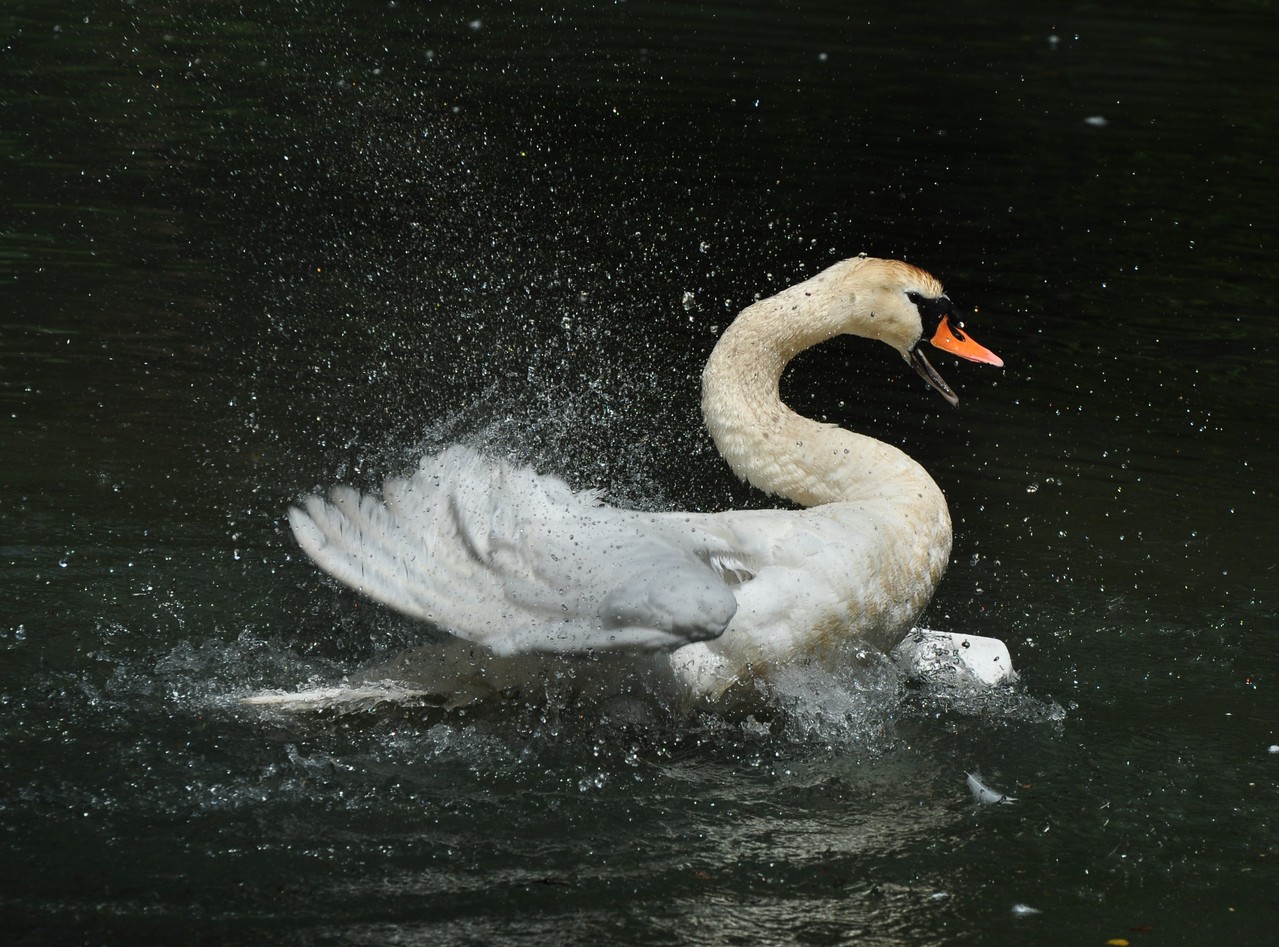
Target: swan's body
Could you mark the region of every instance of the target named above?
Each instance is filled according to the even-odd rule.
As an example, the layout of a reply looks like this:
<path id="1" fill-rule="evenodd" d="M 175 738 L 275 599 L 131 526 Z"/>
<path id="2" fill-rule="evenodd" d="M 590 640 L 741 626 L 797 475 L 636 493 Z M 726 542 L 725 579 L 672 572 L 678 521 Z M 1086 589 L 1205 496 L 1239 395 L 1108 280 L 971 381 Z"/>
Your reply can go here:
<path id="1" fill-rule="evenodd" d="M 956 400 L 918 350 L 926 317 L 942 323 L 932 342 L 971 359 L 1000 363 L 946 323 L 953 310 L 938 281 L 921 270 L 898 262 L 855 257 L 745 309 L 721 337 L 704 370 L 702 406 L 706 424 L 719 450 L 736 473 L 761 489 L 787 498 L 807 509 L 694 513 L 646 513 L 608 507 L 592 492 L 573 492 L 560 480 L 455 447 L 425 458 L 413 476 L 386 481 L 381 501 L 342 487 L 290 510 L 290 523 L 301 546 L 323 569 L 364 594 L 501 654 L 620 650 L 640 654 L 691 696 L 717 696 L 737 681 L 764 675 L 800 656 L 833 662 L 850 640 L 887 651 L 899 642 L 930 599 L 949 559 L 952 528 L 944 495 L 924 469 L 898 449 L 866 436 L 801 417 L 781 403 L 778 385 L 784 367 L 796 353 L 841 333 L 880 339 L 897 349 L 949 400 Z"/>

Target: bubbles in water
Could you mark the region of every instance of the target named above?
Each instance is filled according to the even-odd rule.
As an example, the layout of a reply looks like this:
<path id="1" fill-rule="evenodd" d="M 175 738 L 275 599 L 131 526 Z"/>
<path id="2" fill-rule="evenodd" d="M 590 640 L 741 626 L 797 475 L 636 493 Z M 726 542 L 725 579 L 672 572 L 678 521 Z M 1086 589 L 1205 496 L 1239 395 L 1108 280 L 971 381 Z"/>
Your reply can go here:
<path id="1" fill-rule="evenodd" d="M 590 776 L 586 777 L 579 781 L 578 786 L 579 792 L 585 793 L 594 790 L 600 790 L 604 788 L 608 780 L 607 775 L 602 772 L 596 772 Z"/>

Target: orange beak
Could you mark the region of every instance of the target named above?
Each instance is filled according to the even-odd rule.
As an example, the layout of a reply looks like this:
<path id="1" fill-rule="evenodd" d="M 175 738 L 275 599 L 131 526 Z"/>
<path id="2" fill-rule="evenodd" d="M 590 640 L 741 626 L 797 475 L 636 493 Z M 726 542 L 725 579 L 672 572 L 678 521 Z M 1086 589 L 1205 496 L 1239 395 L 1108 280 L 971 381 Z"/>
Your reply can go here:
<path id="1" fill-rule="evenodd" d="M 996 367 L 1002 367 L 1004 363 L 997 355 L 970 338 L 962 330 L 962 323 L 957 327 L 952 328 L 947 315 L 941 319 L 937 330 L 931 340 L 933 346 L 969 360 L 992 365 Z"/>

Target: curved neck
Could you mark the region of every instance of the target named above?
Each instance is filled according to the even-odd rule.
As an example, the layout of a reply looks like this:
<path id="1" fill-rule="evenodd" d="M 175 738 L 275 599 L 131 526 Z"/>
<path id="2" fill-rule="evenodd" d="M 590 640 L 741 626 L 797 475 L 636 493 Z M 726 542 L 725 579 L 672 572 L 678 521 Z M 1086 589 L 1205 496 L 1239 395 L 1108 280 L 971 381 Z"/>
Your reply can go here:
<path id="1" fill-rule="evenodd" d="M 829 270 L 746 308 L 722 335 L 703 370 L 703 417 L 715 444 L 735 473 L 756 487 L 806 506 L 883 497 L 891 493 L 908 493 L 916 504 L 926 497 L 945 503 L 938 488 L 923 468 L 898 449 L 870 437 L 808 419 L 790 410 L 780 399 L 779 382 L 786 365 L 796 354 L 870 319 L 846 285 L 836 288 L 837 277 Z"/>

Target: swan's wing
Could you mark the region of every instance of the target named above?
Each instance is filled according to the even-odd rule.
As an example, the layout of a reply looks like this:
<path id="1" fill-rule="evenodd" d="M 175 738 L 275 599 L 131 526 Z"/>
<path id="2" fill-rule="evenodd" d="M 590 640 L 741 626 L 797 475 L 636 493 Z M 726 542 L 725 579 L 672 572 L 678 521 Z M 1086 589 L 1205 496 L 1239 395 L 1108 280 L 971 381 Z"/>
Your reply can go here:
<path id="1" fill-rule="evenodd" d="M 289 511 L 289 522 L 300 545 L 320 567 L 345 584 L 401 612 L 431 622 L 501 653 L 603 649 L 666 650 L 721 635 L 736 609 L 736 601 L 706 545 L 714 542 L 697 528 L 671 529 L 661 518 L 602 506 L 594 492 L 574 493 L 561 480 L 484 458 L 467 448 L 454 447 L 424 460 L 411 478 L 387 480 L 381 500 L 344 488 L 335 488 L 326 499 L 314 495 Z"/>

